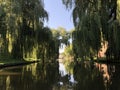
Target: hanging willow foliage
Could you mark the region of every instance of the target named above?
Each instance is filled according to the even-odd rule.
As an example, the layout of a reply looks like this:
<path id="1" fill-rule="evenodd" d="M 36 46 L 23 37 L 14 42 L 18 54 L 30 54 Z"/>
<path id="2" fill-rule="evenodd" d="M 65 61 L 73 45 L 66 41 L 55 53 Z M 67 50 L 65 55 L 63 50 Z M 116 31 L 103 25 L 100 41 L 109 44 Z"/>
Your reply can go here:
<path id="1" fill-rule="evenodd" d="M 87 56 L 87 57 L 91 57 L 92 54 L 93 58 L 95 55 L 96 57 L 101 47 L 102 43 L 103 42 L 107 41 L 108 43 L 108 48 L 106 53 L 103 54 L 106 54 L 107 59 L 120 59 L 119 57 L 120 51 L 120 47 L 119 43 L 120 41 L 118 33 L 119 35 L 119 9 L 120 3 L 119 5 L 119 0 L 82 0 L 63 0 L 63 4 L 66 5 L 67 8 L 73 7 L 73 19 L 75 27 L 75 31 L 73 33 L 73 46 L 74 52 L 77 58 Z"/>
<path id="2" fill-rule="evenodd" d="M 59 46 L 55 43 L 58 43 L 57 40 L 55 42 L 55 37 L 52 36 L 52 33 L 50 29 L 46 27 L 44 27 L 44 21 L 47 20 L 48 20 L 48 16 L 47 12 L 44 8 L 44 5 L 43 0 L 0 0 L 0 40 L 3 42 L 0 42 L 0 50 L 2 51 L 0 55 L 1 55 L 0 57 L 1 59 L 2 55 L 7 57 L 10 58 L 14 58 L 19 59 L 17 58 L 24 59 L 39 59 L 43 60 L 43 63 L 47 58 L 52 59 L 56 59 L 58 55 L 59 51 Z M 50 56 L 51 55 L 53 56 Z"/>

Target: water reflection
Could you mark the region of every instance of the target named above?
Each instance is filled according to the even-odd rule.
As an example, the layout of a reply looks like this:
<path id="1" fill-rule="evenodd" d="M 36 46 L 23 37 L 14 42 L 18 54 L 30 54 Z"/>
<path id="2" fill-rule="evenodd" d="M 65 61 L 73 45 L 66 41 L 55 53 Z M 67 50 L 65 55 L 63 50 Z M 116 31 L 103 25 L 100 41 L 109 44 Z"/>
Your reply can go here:
<path id="1" fill-rule="evenodd" d="M 76 90 L 80 90 L 78 89 L 85 90 L 105 90 L 104 84 L 103 81 L 102 74 L 100 74 L 99 70 L 95 68 L 93 64 L 91 64 L 88 62 L 81 62 L 81 63 L 76 65 L 74 68 L 74 79 L 79 82 L 78 83 L 74 88 Z"/>
<path id="2" fill-rule="evenodd" d="M 67 64 L 66 65 L 62 63 L 56 64 L 51 63 L 47 63 L 44 65 L 37 63 L 29 65 L 16 67 L 6 68 L 0 70 L 0 90 L 120 90 L 120 85 L 119 87 L 120 79 L 120 65 L 106 64 L 95 63 L 87 61 L 86 61 L 75 64 L 69 64 L 69 68 Z"/>
<path id="3" fill-rule="evenodd" d="M 44 65 L 40 64 L 35 63 L 37 64 L 26 65 L 28 66 L 18 67 L 10 68 L 2 69 L 0 73 L 1 73 L 0 78 L 0 90 L 52 90 L 53 86 L 53 84 L 57 83 L 59 74 L 58 65 L 56 64 L 49 63 Z M 8 72 L 8 75 L 1 74 L 5 72 Z M 16 76 L 16 73 L 20 73 L 18 74 Z M 11 73 L 12 71 L 12 75 Z"/>
<path id="4" fill-rule="evenodd" d="M 120 65 L 113 65 L 116 67 L 109 66 L 109 70 L 108 68 L 109 72 L 108 70 L 110 77 L 109 85 L 108 86 L 110 90 L 120 90 L 120 84 L 119 86 L 120 80 Z"/>
<path id="5" fill-rule="evenodd" d="M 73 90 L 74 82 L 75 84 L 74 78 L 72 73 L 70 73 L 70 69 L 71 69 L 70 67 L 66 67 L 69 66 L 64 64 L 66 63 L 62 64 L 64 63 L 59 63 L 59 68 L 60 76 L 58 84 L 59 84 L 59 88 L 58 86 L 54 88 L 56 89 L 53 90 Z M 72 66 L 72 68 L 72 70 L 73 68 Z"/>
<path id="6" fill-rule="evenodd" d="M 65 76 L 67 73 L 67 72 L 63 63 L 59 63 L 59 71 L 61 75 L 61 76 Z"/>
<path id="7" fill-rule="evenodd" d="M 84 62 L 82 62 L 78 64 L 75 65 L 74 70 L 74 79 L 79 82 L 75 85 L 77 86 L 74 86 L 74 90 L 120 90 L 120 87 L 118 82 L 120 82 L 120 66 L 118 65 L 108 64 L 92 63 L 88 61 Z"/>

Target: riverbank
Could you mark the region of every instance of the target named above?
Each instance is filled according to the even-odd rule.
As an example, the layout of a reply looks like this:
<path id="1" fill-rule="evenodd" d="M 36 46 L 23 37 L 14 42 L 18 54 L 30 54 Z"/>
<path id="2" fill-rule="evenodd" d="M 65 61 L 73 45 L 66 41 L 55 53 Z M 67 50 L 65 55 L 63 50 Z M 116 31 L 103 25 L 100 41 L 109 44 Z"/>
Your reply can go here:
<path id="1" fill-rule="evenodd" d="M 99 63 L 112 64 L 120 64 L 120 61 L 118 60 L 108 60 L 102 59 L 100 60 L 95 60 L 93 61 Z"/>
<path id="2" fill-rule="evenodd" d="M 9 61 L 6 60 L 2 61 L 4 60 L 0 60 L 0 70 L 2 68 L 15 66 L 26 65 L 28 64 L 40 62 L 39 60 L 33 60 L 29 61 L 23 60 L 7 60 Z"/>

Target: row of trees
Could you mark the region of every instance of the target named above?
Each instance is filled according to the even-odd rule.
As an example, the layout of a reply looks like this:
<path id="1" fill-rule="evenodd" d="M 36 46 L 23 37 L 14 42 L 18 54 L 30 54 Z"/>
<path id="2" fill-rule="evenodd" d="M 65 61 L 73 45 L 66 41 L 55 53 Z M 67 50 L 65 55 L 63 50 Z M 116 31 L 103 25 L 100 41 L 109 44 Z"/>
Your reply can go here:
<path id="1" fill-rule="evenodd" d="M 54 37 L 52 32 L 48 27 L 44 27 L 44 21 L 47 20 L 48 20 L 48 15 L 45 9 L 44 10 L 44 5 L 43 0 L 0 0 L 0 58 L 4 59 L 8 58 L 25 59 L 42 59 L 43 61 L 43 63 L 46 58 L 50 59 L 54 59 L 58 57 L 59 51 L 59 46 L 60 42 L 58 37 Z"/>
<path id="2" fill-rule="evenodd" d="M 106 54 L 107 59 L 111 59 L 118 60 L 120 59 L 120 35 L 119 37 L 120 29 L 119 31 L 120 23 L 120 11 L 119 13 L 120 1 L 118 0 L 62 0 L 63 2 L 63 4 L 65 4 L 67 8 L 72 9 L 73 7 L 73 19 L 75 27 L 75 31 L 73 31 L 72 35 L 73 43 L 73 47 L 74 57 L 77 58 L 82 58 L 82 59 L 98 57 L 98 55 L 97 55 L 103 45 L 104 46 L 107 42 L 108 44 Z"/>

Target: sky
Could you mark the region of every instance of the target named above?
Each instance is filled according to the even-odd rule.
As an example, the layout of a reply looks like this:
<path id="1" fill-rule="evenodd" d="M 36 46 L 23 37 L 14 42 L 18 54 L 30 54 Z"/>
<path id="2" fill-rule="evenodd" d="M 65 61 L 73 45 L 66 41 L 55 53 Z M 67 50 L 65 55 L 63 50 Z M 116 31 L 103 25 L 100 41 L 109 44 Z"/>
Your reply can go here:
<path id="1" fill-rule="evenodd" d="M 74 28 L 73 22 L 72 19 L 72 10 L 67 10 L 65 6 L 65 5 L 62 4 L 62 0 L 44 0 L 45 8 L 45 9 L 48 13 L 49 17 L 49 21 L 47 22 L 45 22 L 45 26 L 47 26 L 51 28 L 57 29 L 58 27 L 62 27 L 66 29 L 66 30 L 70 30 Z"/>

